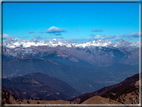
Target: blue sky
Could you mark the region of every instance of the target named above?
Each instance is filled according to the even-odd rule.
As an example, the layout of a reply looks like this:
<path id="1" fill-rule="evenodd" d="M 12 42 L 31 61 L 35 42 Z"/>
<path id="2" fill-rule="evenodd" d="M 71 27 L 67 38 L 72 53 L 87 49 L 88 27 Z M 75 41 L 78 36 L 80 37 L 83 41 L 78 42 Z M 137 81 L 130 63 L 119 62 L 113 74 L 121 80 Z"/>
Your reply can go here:
<path id="1" fill-rule="evenodd" d="M 139 3 L 3 3 L 3 39 L 5 40 L 8 38 L 17 38 L 21 39 L 30 40 L 35 37 L 38 40 L 51 39 L 55 38 L 57 39 L 68 40 L 72 40 L 75 42 L 83 42 L 102 39 L 103 40 L 110 40 L 115 42 L 124 39 L 124 40 L 134 42 L 139 41 Z"/>

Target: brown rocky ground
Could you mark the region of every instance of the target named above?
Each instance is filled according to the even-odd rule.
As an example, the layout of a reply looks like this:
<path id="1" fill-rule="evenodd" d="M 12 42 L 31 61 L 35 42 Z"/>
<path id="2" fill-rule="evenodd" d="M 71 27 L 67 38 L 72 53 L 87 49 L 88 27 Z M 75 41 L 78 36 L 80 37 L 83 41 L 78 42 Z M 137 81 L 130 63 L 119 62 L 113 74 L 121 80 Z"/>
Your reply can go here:
<path id="1" fill-rule="evenodd" d="M 100 96 L 96 96 L 92 97 L 80 104 L 121 104 L 121 103 L 114 100 L 108 98 L 104 98 Z"/>
<path id="2" fill-rule="evenodd" d="M 41 100 L 24 100 L 18 103 L 21 104 L 74 104 L 74 103 L 70 101 L 58 100 L 53 101 Z"/>
<path id="3" fill-rule="evenodd" d="M 2 104 L 19 104 L 17 103 L 23 100 L 21 100 L 18 98 L 17 98 L 13 95 L 8 92 L 7 92 L 3 90 L 2 91 Z"/>
<path id="4" fill-rule="evenodd" d="M 134 85 L 134 86 L 128 88 L 130 89 L 125 90 L 125 93 L 124 93 L 117 98 L 116 100 L 123 104 L 138 104 L 139 102 L 139 81 L 137 81 Z"/>
<path id="5" fill-rule="evenodd" d="M 49 101 L 45 100 L 21 100 L 18 98 L 17 98 L 13 95 L 8 92 L 7 92 L 3 90 L 2 94 L 3 96 L 2 104 L 74 104 L 74 103 L 70 101 L 58 100 Z"/>

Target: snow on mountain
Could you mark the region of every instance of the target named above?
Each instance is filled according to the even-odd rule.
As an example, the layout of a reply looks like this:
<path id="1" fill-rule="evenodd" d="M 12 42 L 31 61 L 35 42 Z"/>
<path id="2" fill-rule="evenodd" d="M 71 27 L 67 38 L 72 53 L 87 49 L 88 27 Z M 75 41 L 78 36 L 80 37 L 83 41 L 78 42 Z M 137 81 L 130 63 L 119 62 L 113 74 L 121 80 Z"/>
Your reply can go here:
<path id="1" fill-rule="evenodd" d="M 74 43 L 66 41 L 59 40 L 55 39 L 42 41 L 39 41 L 35 39 L 29 40 L 31 41 L 27 40 L 22 40 L 15 38 L 16 39 L 9 38 L 9 40 L 8 38 L 6 42 L 5 40 L 4 46 L 8 47 L 9 48 L 23 47 L 25 48 L 35 46 L 44 46 L 55 47 L 59 46 L 74 47 L 78 47 L 82 48 L 95 46 L 96 47 L 114 47 L 118 48 L 123 47 L 139 47 L 139 42 L 134 43 L 125 41 L 126 40 L 121 40 L 117 43 L 114 43 L 110 41 L 106 41 L 100 40 L 96 41 L 92 41 L 80 44 L 78 43 Z"/>
<path id="2" fill-rule="evenodd" d="M 9 57 L 24 58 L 33 57 L 42 58 L 48 58 L 51 56 L 59 57 L 65 59 L 63 58 L 67 58 L 70 60 L 74 62 L 79 62 L 77 61 L 81 60 L 85 61 L 93 65 L 102 66 L 110 66 L 116 62 L 127 64 L 132 64 L 130 65 L 138 64 L 139 54 L 139 42 L 134 43 L 125 41 L 126 40 L 121 40 L 117 43 L 114 43 L 110 41 L 106 41 L 100 40 L 96 41 L 92 41 L 80 44 L 81 43 L 74 43 L 70 41 L 66 41 L 54 39 L 51 40 L 39 41 L 35 39 L 29 40 L 9 39 L 6 41 L 5 41 L 3 49 L 3 55 L 9 58 Z"/>
<path id="3" fill-rule="evenodd" d="M 114 47 L 118 47 L 116 48 L 123 47 L 139 47 L 139 42 L 137 41 L 136 43 L 128 42 L 124 40 L 120 40 L 119 42 L 114 45 Z"/>
<path id="4" fill-rule="evenodd" d="M 4 46 L 8 47 L 9 48 L 23 47 L 27 48 L 25 47 L 38 46 L 42 46 L 46 44 L 42 41 L 39 41 L 35 39 L 33 39 L 30 41 L 26 40 L 22 40 L 15 38 L 16 39 L 9 38 L 6 42 L 5 40 Z"/>
<path id="5" fill-rule="evenodd" d="M 72 45 L 65 43 L 67 42 L 63 42 L 59 40 L 55 39 L 53 39 L 49 41 L 47 40 L 43 41 L 39 41 L 35 39 L 29 40 L 31 41 L 26 40 L 22 40 L 15 38 L 17 39 L 11 39 L 13 38 L 8 39 L 6 42 L 5 40 L 4 46 L 5 46 L 9 48 L 23 47 L 28 48 L 26 47 L 39 46 L 46 46 L 55 47 L 59 45 L 62 46 L 66 45 L 65 46 L 69 47 Z"/>
<path id="6" fill-rule="evenodd" d="M 110 41 L 107 41 L 99 40 L 97 41 L 92 41 L 81 44 L 75 44 L 76 47 L 83 47 L 83 48 L 91 46 L 99 46 L 104 47 L 113 46 L 115 44 Z"/>

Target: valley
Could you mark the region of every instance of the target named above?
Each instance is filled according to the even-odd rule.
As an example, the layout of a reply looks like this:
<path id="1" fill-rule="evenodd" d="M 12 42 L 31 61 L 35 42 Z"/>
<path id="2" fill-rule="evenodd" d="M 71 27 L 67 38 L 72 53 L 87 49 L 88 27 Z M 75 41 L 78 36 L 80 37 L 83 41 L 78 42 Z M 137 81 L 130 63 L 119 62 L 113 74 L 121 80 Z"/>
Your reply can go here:
<path id="1" fill-rule="evenodd" d="M 136 44 L 124 41 L 120 41 L 116 44 L 110 42 L 100 41 L 96 41 L 88 42 L 83 44 L 79 44 L 64 42 L 55 39 L 48 41 L 42 42 L 43 46 L 40 45 L 41 41 L 34 40 L 28 41 L 24 41 L 17 39 L 8 39 L 5 43 L 3 47 L 3 51 L 2 55 L 3 57 L 3 88 L 5 91 L 10 93 L 16 97 L 24 101 L 28 99 L 29 100 L 45 100 L 57 100 L 70 101 L 77 104 L 84 103 L 92 102 L 92 99 L 102 99 L 107 102 L 110 101 L 110 103 L 116 103 L 116 98 L 111 97 L 105 92 L 103 90 L 109 91 L 111 88 L 108 86 L 118 86 L 114 84 L 118 84 L 126 78 L 131 76 L 139 72 L 139 47 L 137 42 Z M 118 94 L 117 99 L 122 99 L 128 95 L 119 97 L 118 91 L 114 92 Z M 25 46 L 26 43 L 31 44 L 29 43 L 36 44 L 35 46 Z M 138 93 L 137 89 L 136 91 L 132 89 L 133 93 Z M 15 44 L 21 44 L 19 45 L 13 45 Z M 119 103 L 123 102 L 117 101 Z M 105 93 L 107 94 L 101 94 Z"/>
<path id="2" fill-rule="evenodd" d="M 13 88 L 12 89 L 4 87 L 2 91 L 3 97 L 3 104 L 48 104 L 46 105 L 51 104 L 139 104 L 139 99 L 140 95 L 139 90 L 139 81 L 141 81 L 141 79 L 139 79 L 139 75 L 141 75 L 141 72 L 140 74 L 136 74 L 133 76 L 127 78 L 123 81 L 117 84 L 111 86 L 105 87 L 96 91 L 92 93 L 87 93 L 80 95 L 82 96 L 77 96 L 77 97 L 71 100 L 64 100 L 60 97 L 58 96 L 59 99 L 54 99 L 50 100 L 44 99 L 40 99 L 35 95 L 36 96 L 35 99 L 27 98 L 25 99 L 19 99 L 20 96 L 16 96 L 21 94 L 17 93 L 18 91 Z M 16 84 L 14 82 L 11 78 L 12 84 Z M 4 85 L 7 83 L 9 83 L 11 82 L 7 82 L 2 85 Z M 8 87 L 11 87 L 11 85 L 9 84 Z M 33 84 L 31 87 L 33 88 Z M 25 93 L 28 92 L 27 90 Z M 27 82 L 30 83 L 32 83 L 31 82 Z M 30 91 L 33 92 L 33 90 Z M 30 92 L 29 95 L 31 94 Z M 28 76 L 30 76 L 29 74 Z M 16 80 L 18 80 L 17 78 Z M 28 79 L 26 80 L 28 81 Z M 43 94 L 42 96 L 44 96 Z M 23 98 L 23 96 L 21 97 Z M 13 86 L 14 88 L 14 85 Z"/>

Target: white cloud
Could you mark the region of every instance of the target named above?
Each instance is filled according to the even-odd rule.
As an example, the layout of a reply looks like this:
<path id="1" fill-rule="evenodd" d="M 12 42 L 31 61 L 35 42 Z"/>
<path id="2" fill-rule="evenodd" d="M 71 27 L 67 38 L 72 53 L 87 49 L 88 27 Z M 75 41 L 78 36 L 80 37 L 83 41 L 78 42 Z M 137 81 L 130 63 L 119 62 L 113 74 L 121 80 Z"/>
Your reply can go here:
<path id="1" fill-rule="evenodd" d="M 97 35 L 93 38 L 98 39 L 102 39 L 105 38 L 100 35 Z"/>
<path id="2" fill-rule="evenodd" d="M 128 34 L 127 38 L 128 37 L 139 37 L 139 32 L 134 33 Z"/>
<path id="3" fill-rule="evenodd" d="M 24 39 L 25 38 L 30 38 L 27 36 L 22 36 L 24 37 L 20 37 Z"/>
<path id="4" fill-rule="evenodd" d="M 34 31 L 30 31 L 27 33 L 34 33 Z"/>
<path id="5" fill-rule="evenodd" d="M 104 36 L 100 35 L 97 35 L 93 38 L 96 39 L 112 39 L 116 37 L 115 35 L 111 36 L 112 35 L 102 35 Z"/>
<path id="6" fill-rule="evenodd" d="M 138 32 L 135 32 L 133 33 L 121 35 L 116 37 L 117 40 L 123 40 L 121 39 L 130 40 L 139 40 L 139 36 L 140 37 Z"/>
<path id="7" fill-rule="evenodd" d="M 61 35 L 62 33 L 60 32 L 66 32 L 66 30 L 61 28 L 58 28 L 54 26 L 51 27 L 47 30 L 45 32 L 50 34 L 53 35 Z"/>
<path id="8" fill-rule="evenodd" d="M 99 29 L 95 29 L 90 31 L 94 32 L 103 32 L 105 30 Z"/>
<path id="9" fill-rule="evenodd" d="M 117 41 L 121 40 L 134 41 L 138 41 L 139 39 L 139 33 L 137 32 L 133 32 L 135 33 L 126 34 L 117 36 L 115 35 L 98 35 L 94 36 L 94 39 L 101 40 L 106 40 Z M 92 36 L 93 36 L 93 35 L 92 34 Z"/>
<path id="10" fill-rule="evenodd" d="M 3 39 L 11 38 L 13 37 L 7 34 L 3 34 Z M 2 38 L 2 37 L 1 36 L 1 38 Z"/>

